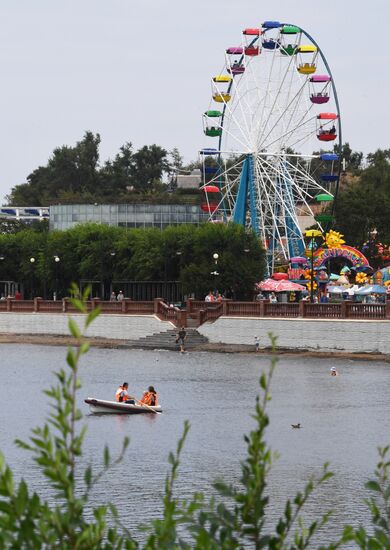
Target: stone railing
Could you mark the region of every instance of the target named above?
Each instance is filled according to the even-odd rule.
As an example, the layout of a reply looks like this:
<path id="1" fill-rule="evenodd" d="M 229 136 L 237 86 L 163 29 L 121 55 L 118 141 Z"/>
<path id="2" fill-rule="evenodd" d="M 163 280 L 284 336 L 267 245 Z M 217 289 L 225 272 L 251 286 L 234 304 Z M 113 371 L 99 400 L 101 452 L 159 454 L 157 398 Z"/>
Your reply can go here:
<path id="1" fill-rule="evenodd" d="M 12 299 L 0 300 L 0 312 L 24 312 L 47 313 L 77 313 L 78 311 L 67 297 L 58 301 L 48 300 L 44 300 L 40 298 L 36 298 L 32 300 L 18 300 Z M 102 314 L 132 314 L 141 315 L 139 314 L 152 315 L 154 312 L 154 301 L 134 301 L 126 299 L 119 302 L 103 301 L 99 299 L 93 299 L 87 302 L 87 310 L 90 311 L 99 306 Z"/>
<path id="2" fill-rule="evenodd" d="M 266 300 L 255 302 L 246 302 L 226 300 L 219 302 L 207 302 L 189 299 L 186 303 L 186 309 L 181 309 L 168 305 L 160 298 L 156 298 L 152 301 L 136 301 L 125 299 L 119 302 L 102 301 L 98 299 L 93 299 L 87 302 L 88 312 L 99 306 L 102 314 L 149 315 L 155 315 L 164 321 L 169 321 L 178 326 L 188 326 L 187 319 L 192 319 L 196 326 L 208 322 L 213 322 L 221 316 L 238 317 L 281 318 L 353 319 L 366 320 L 390 320 L 390 302 L 366 304 L 347 301 L 324 304 L 314 304 L 309 302 L 289 303 L 280 303 L 273 304 Z M 32 300 L 18 300 L 12 299 L 0 300 L 0 314 L 8 312 L 21 313 L 74 313 L 78 311 L 67 298 L 58 301 L 44 300 L 39 297 Z"/>
<path id="3" fill-rule="evenodd" d="M 187 314 L 196 319 L 198 311 L 205 312 L 198 315 L 200 323 L 214 320 L 220 316 L 239 317 L 259 317 L 302 318 L 341 319 L 376 319 L 390 319 L 390 301 L 382 304 L 379 303 L 367 304 L 344 301 L 337 303 L 318 304 L 302 301 L 298 303 L 283 303 L 279 302 L 274 304 L 266 300 L 255 302 L 243 302 L 227 300 L 222 300 L 222 302 L 204 302 L 193 300 L 187 300 Z"/>
<path id="4" fill-rule="evenodd" d="M 161 298 L 155 298 L 154 301 L 154 313 L 162 320 L 171 322 L 177 326 L 187 326 L 187 314 L 186 310 L 182 310 L 176 307 L 167 305 Z"/>

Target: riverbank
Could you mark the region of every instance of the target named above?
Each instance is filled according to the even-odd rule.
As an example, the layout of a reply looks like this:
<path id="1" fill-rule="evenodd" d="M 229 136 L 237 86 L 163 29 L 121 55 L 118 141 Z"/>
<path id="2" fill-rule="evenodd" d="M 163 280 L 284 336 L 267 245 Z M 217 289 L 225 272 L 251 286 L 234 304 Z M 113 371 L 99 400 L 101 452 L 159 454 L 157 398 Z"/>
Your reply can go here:
<path id="1" fill-rule="evenodd" d="M 390 321 L 384 320 L 321 319 L 240 317 L 221 316 L 215 322 L 203 324 L 196 329 L 187 328 L 186 348 L 190 351 L 222 351 L 227 353 L 254 352 L 256 337 L 264 351 L 269 353 L 270 333 L 277 337 L 277 342 L 280 353 L 310 353 L 314 356 L 322 356 L 384 358 L 390 355 Z M 87 335 L 93 345 L 108 348 L 164 349 L 177 350 L 176 338 L 177 329 L 171 322 L 163 321 L 154 315 L 128 315 L 106 314 L 97 318 L 87 331 Z M 34 343 L 60 345 L 69 345 L 69 313 L 8 313 L 0 314 L 0 341 Z M 84 322 L 84 316 L 79 314 L 70 315 L 82 326 Z"/>
<path id="2" fill-rule="evenodd" d="M 17 334 L 0 334 L 0 344 L 21 344 L 47 346 L 69 346 L 74 345 L 74 339 L 69 336 L 64 336 L 25 334 L 21 335 Z M 270 348 L 261 348 L 257 353 L 252 345 L 240 345 L 208 343 L 199 345 L 192 347 L 190 353 L 197 352 L 207 352 L 250 355 L 267 356 L 273 355 Z M 85 338 L 93 348 L 112 349 L 142 349 L 142 346 L 126 343 L 121 340 L 104 338 Z M 370 361 L 379 361 L 390 363 L 390 354 L 366 353 L 332 352 L 331 357 L 337 359 L 359 360 Z M 295 350 L 278 348 L 277 355 L 286 357 L 291 356 L 321 358 L 329 359 L 330 355 L 328 352 L 308 350 Z"/>

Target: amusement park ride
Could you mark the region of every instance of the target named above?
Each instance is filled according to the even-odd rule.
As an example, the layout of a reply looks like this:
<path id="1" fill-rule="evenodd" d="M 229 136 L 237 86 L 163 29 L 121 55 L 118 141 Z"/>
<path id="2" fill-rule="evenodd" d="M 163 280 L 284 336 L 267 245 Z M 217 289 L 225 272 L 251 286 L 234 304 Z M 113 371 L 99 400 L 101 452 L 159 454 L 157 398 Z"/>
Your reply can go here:
<path id="1" fill-rule="evenodd" d="M 208 213 L 210 222 L 219 223 L 231 221 L 250 227 L 259 235 L 266 249 L 268 276 L 283 265 L 289 265 L 289 279 L 300 279 L 308 263 L 311 269 L 330 269 L 329 265 L 335 258 L 344 259 L 346 264 L 357 269 L 367 269 L 368 261 L 361 252 L 344 245 L 340 236 L 330 231 L 339 185 L 341 160 L 334 150 L 341 151 L 342 139 L 340 109 L 334 80 L 328 63 L 319 45 L 305 30 L 296 25 L 274 21 L 264 21 L 259 27 L 243 29 L 240 45 L 226 47 L 223 67 L 211 80 L 212 101 L 203 115 L 203 133 L 218 142 L 215 148 L 206 147 L 200 151 L 203 178 L 201 209 Z M 314 227 L 327 245 L 323 248 L 312 238 L 305 234 L 305 230 Z M 327 144 L 338 145 L 331 151 L 312 152 Z"/>

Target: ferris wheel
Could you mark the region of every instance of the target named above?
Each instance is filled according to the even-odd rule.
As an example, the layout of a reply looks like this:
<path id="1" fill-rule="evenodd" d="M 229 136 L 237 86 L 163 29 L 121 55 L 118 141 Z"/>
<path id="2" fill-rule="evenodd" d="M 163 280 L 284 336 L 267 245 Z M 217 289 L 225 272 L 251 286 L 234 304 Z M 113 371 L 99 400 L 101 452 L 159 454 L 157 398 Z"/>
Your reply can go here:
<path id="1" fill-rule="evenodd" d="M 315 40 L 299 26 L 266 20 L 259 28 L 244 28 L 240 44 L 226 48 L 222 70 L 211 79 L 211 104 L 203 116 L 203 134 L 216 141 L 213 147 L 206 147 L 200 151 L 202 166 L 202 208 L 213 222 L 226 222 L 231 221 L 251 227 L 260 237 L 266 249 L 268 269 L 271 273 L 277 263 L 284 263 L 291 257 L 303 255 L 305 250 L 304 229 L 316 223 L 323 232 L 330 228 L 333 207 L 324 208 L 326 204 L 333 204 L 337 194 L 341 164 L 339 155 L 334 153 L 334 143 L 341 152 L 341 133 L 340 114 L 336 90 L 330 69 L 325 57 Z"/>

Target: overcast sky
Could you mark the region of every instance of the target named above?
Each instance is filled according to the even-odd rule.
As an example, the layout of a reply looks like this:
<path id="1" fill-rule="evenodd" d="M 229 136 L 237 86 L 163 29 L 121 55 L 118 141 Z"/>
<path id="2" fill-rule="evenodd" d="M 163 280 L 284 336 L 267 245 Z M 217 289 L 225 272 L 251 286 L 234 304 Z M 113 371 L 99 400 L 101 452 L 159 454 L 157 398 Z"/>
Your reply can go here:
<path id="1" fill-rule="evenodd" d="M 389 102 L 390 93 L 389 48 L 390 0 L 329 0 L 318 2 L 311 0 L 271 0 L 267 2 L 250 0 L 103 0 L 2 0 L 0 4 L 1 105 L 1 127 L 0 200 L 17 184 L 22 183 L 33 169 L 46 163 L 54 148 L 63 145 L 74 145 L 88 129 L 101 135 L 101 162 L 114 156 L 122 144 L 130 140 L 135 147 L 155 143 L 169 149 L 177 146 L 187 161 L 197 158 L 198 149 L 211 144 L 202 133 L 201 114 L 208 108 L 210 97 L 210 77 L 219 72 L 223 62 L 225 48 L 240 44 L 242 28 L 259 26 L 263 20 L 276 20 L 295 24 L 307 30 L 319 44 L 331 66 L 340 101 L 344 139 L 355 149 L 367 152 L 389 147 Z"/>

